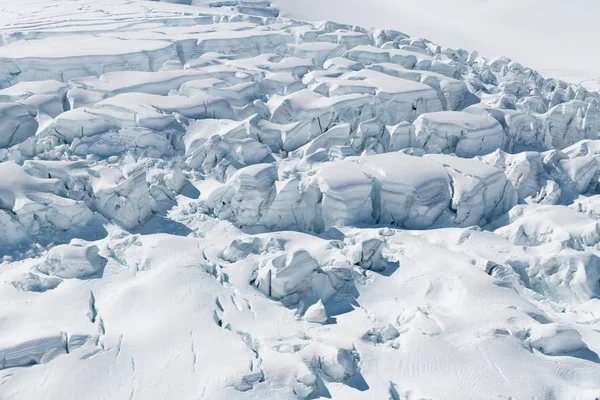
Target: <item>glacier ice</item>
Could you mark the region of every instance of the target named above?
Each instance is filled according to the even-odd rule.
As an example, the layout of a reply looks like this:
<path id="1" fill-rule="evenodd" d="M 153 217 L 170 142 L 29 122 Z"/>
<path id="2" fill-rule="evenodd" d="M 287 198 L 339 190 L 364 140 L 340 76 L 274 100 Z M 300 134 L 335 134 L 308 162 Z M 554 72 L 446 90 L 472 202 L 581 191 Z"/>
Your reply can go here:
<path id="1" fill-rule="evenodd" d="M 599 92 L 551 78 L 506 57 L 486 58 L 473 51 L 450 48 L 402 32 L 323 21 L 310 23 L 280 16 L 276 4 L 261 0 L 72 0 L 29 0 L 0 6 L 0 384 L 0 398 L 107 398 L 316 399 L 599 398 L 600 310 L 600 156 Z"/>

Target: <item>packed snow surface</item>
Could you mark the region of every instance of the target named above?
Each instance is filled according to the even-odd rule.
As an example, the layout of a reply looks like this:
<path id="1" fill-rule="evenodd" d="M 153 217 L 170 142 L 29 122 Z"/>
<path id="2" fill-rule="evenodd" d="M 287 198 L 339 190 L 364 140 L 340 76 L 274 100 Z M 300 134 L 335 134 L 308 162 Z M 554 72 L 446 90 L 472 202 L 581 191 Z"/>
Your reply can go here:
<path id="1" fill-rule="evenodd" d="M 277 7 L 260 0 L 127 0 L 0 0 L 0 399 L 401 399 L 599 399 L 600 391 L 600 94 L 541 74 L 507 57 L 488 59 L 469 51 L 446 47 L 395 30 L 367 28 L 330 21 L 311 23 L 280 17 Z M 558 46 L 552 51 L 565 55 L 570 49 Z"/>

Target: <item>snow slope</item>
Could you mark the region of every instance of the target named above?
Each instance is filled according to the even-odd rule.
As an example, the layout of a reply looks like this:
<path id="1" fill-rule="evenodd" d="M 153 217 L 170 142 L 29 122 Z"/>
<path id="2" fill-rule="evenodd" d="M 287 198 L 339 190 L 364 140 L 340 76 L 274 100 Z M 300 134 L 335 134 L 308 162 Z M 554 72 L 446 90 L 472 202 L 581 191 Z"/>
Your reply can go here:
<path id="1" fill-rule="evenodd" d="M 264 1 L 192 1 L 92 0 L 0 0 L 0 399 L 454 399 L 600 399 L 600 94 L 541 74 L 509 58 L 487 58 L 399 32 L 330 22 L 310 23 L 279 17 L 277 8 Z"/>
<path id="2" fill-rule="evenodd" d="M 485 57 L 507 56 L 537 69 L 546 75 L 574 83 L 582 83 L 591 90 L 600 89 L 600 56 L 594 50 L 599 33 L 597 18 L 600 13 L 600 4 L 593 0 L 575 0 L 567 2 L 559 0 L 507 0 L 500 2 L 477 0 L 442 1 L 438 0 L 409 1 L 405 0 L 308 0 L 304 1 L 278 0 L 273 3 L 282 10 L 282 15 L 312 21 L 331 20 L 338 22 L 398 30 L 432 40 L 439 44 L 454 48 L 476 49 Z"/>

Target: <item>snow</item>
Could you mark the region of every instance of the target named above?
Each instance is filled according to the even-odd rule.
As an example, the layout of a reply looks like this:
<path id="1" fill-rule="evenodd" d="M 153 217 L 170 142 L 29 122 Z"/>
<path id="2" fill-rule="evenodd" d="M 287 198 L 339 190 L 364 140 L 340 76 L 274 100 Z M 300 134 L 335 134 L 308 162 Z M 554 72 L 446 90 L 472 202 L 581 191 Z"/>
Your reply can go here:
<path id="1" fill-rule="evenodd" d="M 473 157 L 479 155 L 484 155 L 503 147 L 504 135 L 501 125 L 492 117 L 488 115 L 479 115 L 449 111 L 440 111 L 426 114 L 418 118 L 414 124 L 416 141 L 419 147 L 423 147 L 426 151 L 431 152 L 455 153 L 458 157 Z"/>
<path id="2" fill-rule="evenodd" d="M 44 274 L 67 279 L 74 278 L 83 279 L 90 278 L 102 273 L 107 261 L 105 258 L 99 255 L 99 249 L 96 245 L 84 246 L 59 245 L 51 249 L 46 256 L 45 260 L 37 269 Z"/>
<path id="3" fill-rule="evenodd" d="M 484 53 L 521 53 L 514 44 L 537 38 L 508 28 L 500 6 L 513 7 L 512 24 L 518 24 L 530 2 L 475 5 L 458 14 L 459 6 L 422 1 L 417 19 L 411 4 L 351 1 L 332 9 L 331 21 L 310 22 L 278 16 L 302 12 L 319 20 L 338 0 L 269 3 L 261 0 L 72 0 L 0 1 L 0 399 L 150 399 L 512 399 L 594 399 L 600 397 L 600 163 L 600 92 L 544 75 L 510 58 L 446 47 L 480 43 Z M 557 68 L 577 64 L 574 49 L 589 38 L 568 39 L 569 7 L 550 2 L 536 12 L 565 12 L 559 29 L 543 28 L 547 35 L 565 31 L 543 55 Z M 521 61 L 538 67 L 535 54 L 545 47 L 524 46 Z M 430 36 L 425 29 L 432 20 L 438 28 Z M 446 27 L 465 21 L 460 27 L 445 35 Z"/>
<path id="4" fill-rule="evenodd" d="M 599 35 L 594 20 L 598 10 L 598 3 L 592 0 L 578 0 L 567 4 L 558 0 L 542 2 L 535 0 L 518 1 L 510 0 L 495 4 L 473 0 L 463 0 L 451 3 L 441 0 L 427 0 L 418 3 L 377 0 L 370 2 L 359 0 L 310 0 L 299 2 L 292 0 L 278 0 L 273 3 L 282 10 L 281 15 L 311 21 L 332 20 L 341 23 L 375 27 L 385 29 L 396 29 L 453 48 L 477 49 L 490 58 L 505 55 L 538 69 L 548 75 L 575 83 L 581 82 L 593 90 L 600 88 L 597 71 L 593 68 L 600 60 L 594 52 L 587 50 L 595 46 L 595 36 Z M 547 23 L 556 24 L 561 29 L 549 30 Z"/>
<path id="5" fill-rule="evenodd" d="M 26 106 L 16 103 L 0 103 L 0 111 L 3 117 L 0 127 L 2 134 L 0 141 L 0 147 L 10 147 L 24 141 L 35 134 L 38 127 L 38 123 L 28 110 Z"/>

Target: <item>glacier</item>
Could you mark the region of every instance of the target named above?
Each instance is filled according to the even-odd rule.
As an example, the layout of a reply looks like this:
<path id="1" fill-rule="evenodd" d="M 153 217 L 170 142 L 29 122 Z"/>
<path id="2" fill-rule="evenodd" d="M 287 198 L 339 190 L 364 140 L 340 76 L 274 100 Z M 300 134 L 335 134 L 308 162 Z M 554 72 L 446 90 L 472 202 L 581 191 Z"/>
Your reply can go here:
<path id="1" fill-rule="evenodd" d="M 599 399 L 600 391 L 600 91 L 549 76 L 507 57 L 486 58 L 476 51 L 449 47 L 384 26 L 373 28 L 333 21 L 308 22 L 288 17 L 289 3 L 263 0 L 22 0 L 0 0 L 0 391 L 0 399 L 404 399 Z"/>

